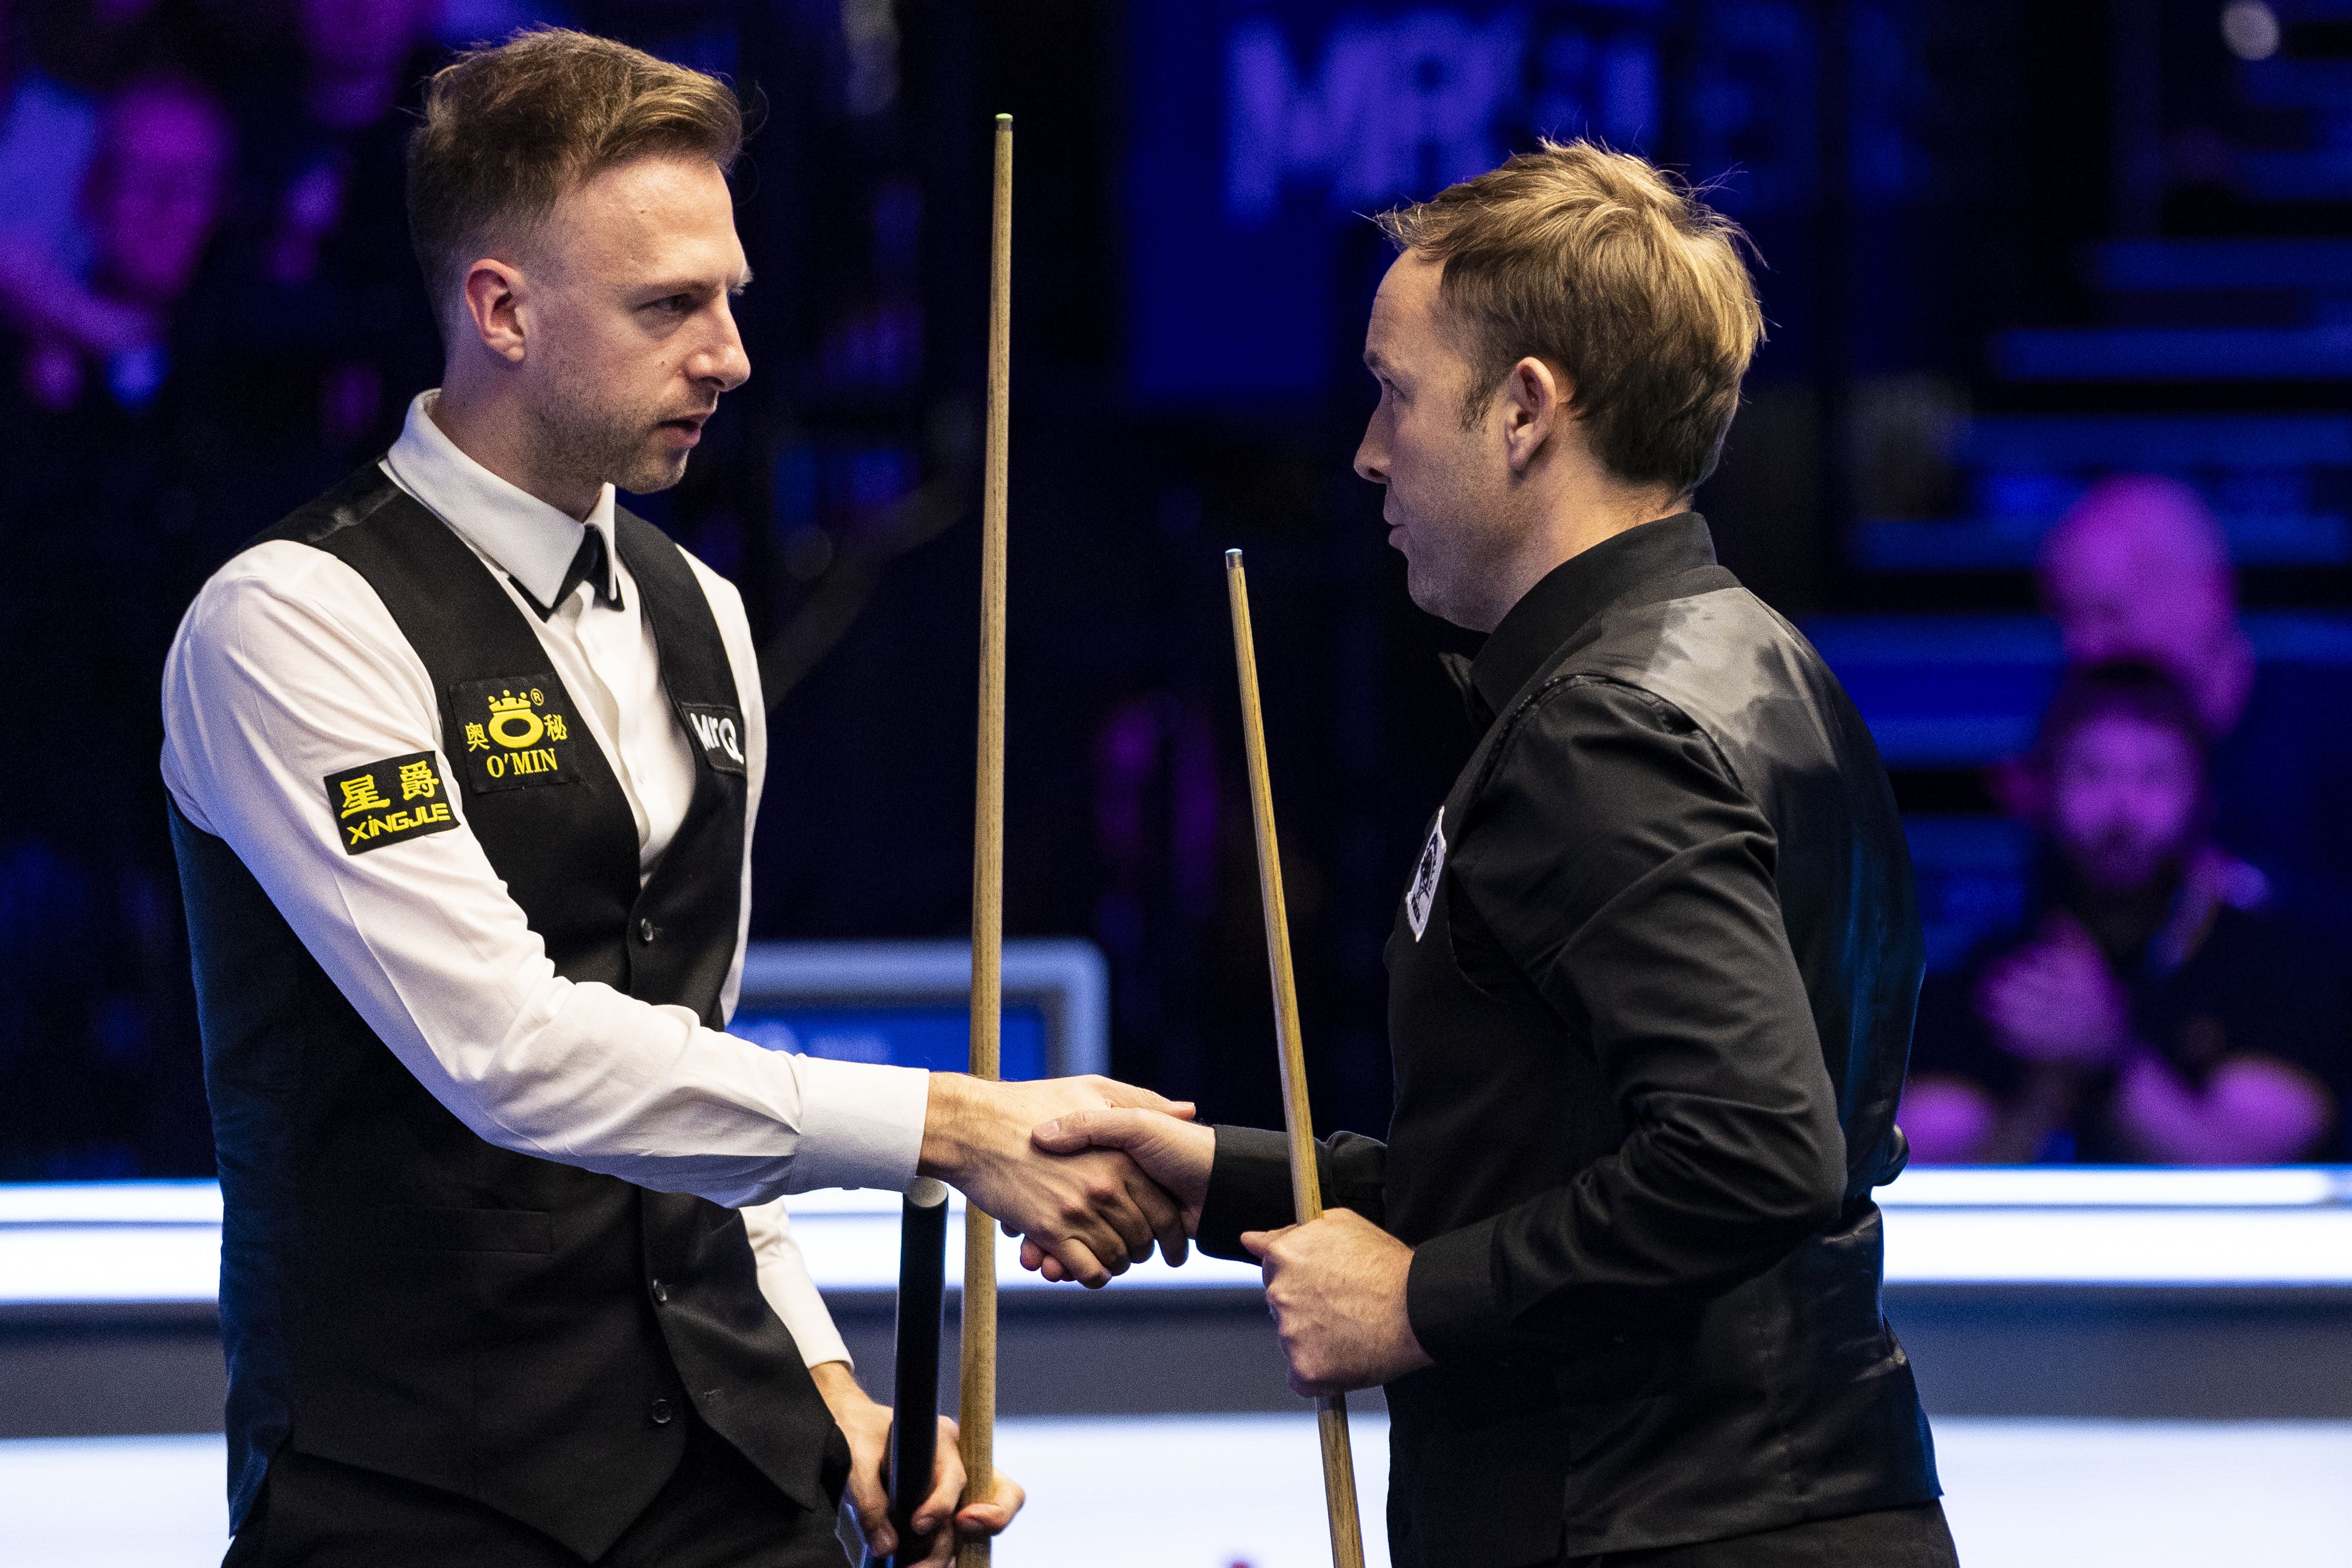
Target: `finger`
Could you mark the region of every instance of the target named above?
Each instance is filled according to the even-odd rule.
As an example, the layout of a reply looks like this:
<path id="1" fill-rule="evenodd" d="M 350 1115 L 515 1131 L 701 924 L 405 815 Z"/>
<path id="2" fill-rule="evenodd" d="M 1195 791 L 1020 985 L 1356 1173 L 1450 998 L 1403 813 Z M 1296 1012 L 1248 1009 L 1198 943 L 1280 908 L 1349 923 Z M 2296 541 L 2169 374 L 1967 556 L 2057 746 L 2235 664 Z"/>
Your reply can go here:
<path id="1" fill-rule="evenodd" d="M 1024 1237 L 1020 1249 L 1020 1265 L 1025 1271 L 1041 1272 L 1045 1259 L 1045 1252 L 1034 1242 Z"/>
<path id="2" fill-rule="evenodd" d="M 1083 1170 L 1083 1206 L 1065 1213 L 1066 1223 L 1113 1274 L 1124 1272 L 1129 1262 L 1149 1256 L 1153 1244 L 1153 1228 L 1129 1195 L 1125 1179 L 1134 1167 L 1119 1155 L 1099 1153 L 1088 1156 Z"/>
<path id="3" fill-rule="evenodd" d="M 972 1535 L 994 1536 L 1007 1529 L 1025 1504 L 1025 1489 L 1008 1477 L 999 1473 L 994 1479 L 995 1484 L 990 1500 L 968 1505 L 958 1512 L 956 1520 L 960 1531 Z"/>
<path id="4" fill-rule="evenodd" d="M 1060 1238 L 1046 1249 L 1053 1261 L 1058 1264 L 1066 1276 L 1090 1289 L 1097 1289 L 1108 1283 L 1111 1274 L 1082 1239 L 1073 1237 Z"/>
<path id="5" fill-rule="evenodd" d="M 1263 1261 L 1276 1243 L 1286 1237 L 1299 1227 L 1294 1224 L 1268 1231 L 1245 1232 L 1240 1238 L 1244 1247 Z"/>
<path id="6" fill-rule="evenodd" d="M 1197 1105 L 1193 1102 L 1188 1101 L 1171 1102 L 1162 1112 L 1178 1120 L 1191 1121 L 1197 1120 Z"/>
<path id="7" fill-rule="evenodd" d="M 890 1521 L 887 1487 L 884 1472 L 888 1448 L 887 1441 L 877 1448 L 870 1464 L 852 1467 L 846 1488 L 857 1524 L 871 1552 L 877 1556 L 887 1556 L 897 1548 L 896 1531 Z"/>
<path id="8" fill-rule="evenodd" d="M 1181 1265 L 1187 1257 L 1188 1238 L 1181 1207 L 1159 1184 L 1139 1172 L 1128 1180 L 1128 1192 L 1150 1224 L 1167 1264 L 1172 1267 Z"/>
<path id="9" fill-rule="evenodd" d="M 1131 1169 L 1120 1176 L 1117 1194 L 1108 1216 L 1124 1244 L 1126 1258 L 1134 1263 L 1150 1258 L 1160 1229 L 1144 1205 L 1138 1188 L 1158 1194 L 1159 1189 L 1144 1175 Z"/>
<path id="10" fill-rule="evenodd" d="M 939 1418 L 940 1430 L 931 1491 L 916 1509 L 910 1521 L 918 1535 L 934 1535 L 953 1517 L 967 1479 L 967 1473 L 957 1445 L 958 1431 L 954 1422 L 944 1416 Z"/>

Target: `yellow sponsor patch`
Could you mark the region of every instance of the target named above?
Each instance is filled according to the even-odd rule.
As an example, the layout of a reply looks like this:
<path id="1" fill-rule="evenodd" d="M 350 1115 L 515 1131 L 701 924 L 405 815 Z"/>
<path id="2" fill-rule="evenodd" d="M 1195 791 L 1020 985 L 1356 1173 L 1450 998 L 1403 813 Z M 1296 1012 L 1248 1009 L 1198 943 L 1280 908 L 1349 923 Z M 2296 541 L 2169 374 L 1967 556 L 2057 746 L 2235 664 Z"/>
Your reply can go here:
<path id="1" fill-rule="evenodd" d="M 459 758 L 468 789 L 476 795 L 526 786 L 571 784 L 580 777 L 575 747 L 581 738 L 552 673 L 543 673 L 460 684 L 452 689 L 452 700 L 462 727 L 463 751 Z"/>
<path id="2" fill-rule="evenodd" d="M 441 777 L 434 752 L 419 752 L 328 775 L 324 780 L 328 802 L 348 854 L 356 855 L 402 840 L 454 828 L 457 825 L 446 781 Z"/>

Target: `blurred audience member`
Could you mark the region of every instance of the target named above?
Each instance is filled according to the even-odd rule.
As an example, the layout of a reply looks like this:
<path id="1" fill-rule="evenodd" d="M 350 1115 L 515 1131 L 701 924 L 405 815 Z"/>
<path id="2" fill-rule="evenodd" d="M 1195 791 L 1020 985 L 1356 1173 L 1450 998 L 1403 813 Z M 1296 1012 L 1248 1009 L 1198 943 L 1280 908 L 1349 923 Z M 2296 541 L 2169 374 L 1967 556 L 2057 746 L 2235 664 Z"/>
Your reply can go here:
<path id="1" fill-rule="evenodd" d="M 2188 696 L 2209 742 L 2218 839 L 2257 867 L 2281 910 L 2341 946 L 2352 938 L 2352 721 L 2336 689 L 2336 673 L 2310 666 L 2258 665 L 2240 620 L 2225 537 L 2200 497 L 2187 484 L 2165 478 L 2127 475 L 2095 486 L 2050 535 L 2043 549 L 2042 576 L 2046 603 L 2061 626 L 2070 665 L 2142 659 L 2168 671 Z"/>
<path id="2" fill-rule="evenodd" d="M 5 0 L 0 0 L 0 278 L 47 262 L 70 272 L 87 262 L 87 245 L 75 211 L 75 199 L 97 141 L 98 112 L 89 96 L 68 87 L 39 68 L 22 46 L 22 35 Z"/>
<path id="3" fill-rule="evenodd" d="M 247 221 L 240 229 L 221 289 L 202 303 L 200 327 L 208 375 L 224 395 L 210 412 L 209 447 L 235 454 L 240 494 L 228 510 L 249 520 L 285 512 L 388 445 L 410 395 L 432 384 L 440 367 L 439 343 L 404 226 L 404 145 L 418 83 L 430 72 L 428 0 L 291 0 L 300 56 L 289 80 L 242 104 Z"/>
<path id="4" fill-rule="evenodd" d="M 102 115 L 96 153 L 79 185 L 79 208 L 90 237 L 91 260 L 87 278 L 74 278 L 54 258 L 20 255 L 0 275 L 0 299 L 21 342 L 18 373 L 23 394 L 43 409 L 73 409 L 94 382 L 121 407 L 138 410 L 152 401 L 168 374 L 173 308 L 190 287 L 221 214 L 233 145 L 228 118 L 211 94 L 187 79 L 158 74 L 135 79 L 116 93 Z"/>
<path id="5" fill-rule="evenodd" d="M 2204 735 L 2211 689 L 2193 695 L 2152 664 L 2102 664 L 2072 672 L 2045 718 L 2033 762 L 2043 847 L 2044 910 L 2030 930 L 1993 942 L 1958 974 L 1933 978 L 1924 992 L 1902 1123 L 1921 1163 L 2066 1161 L 2250 1163 L 2330 1157 L 2346 1037 L 2342 975 L 2311 957 L 2311 943 L 2278 917 L 2231 901 L 2227 858 L 2212 852 Z"/>
<path id="6" fill-rule="evenodd" d="M 0 948 L 13 993 L 0 1023 L 0 1177 L 136 1174 L 148 1158 L 201 1170 L 202 1100 L 182 981 L 185 964 L 155 758 L 161 743 L 157 671 L 177 615 L 207 564 L 192 546 L 190 473 L 204 457 L 186 416 L 211 391 L 184 363 L 184 304 L 224 208 L 233 145 L 228 118 L 213 95 L 184 76 L 147 75 L 131 79 L 108 100 L 78 205 L 91 243 L 89 268 L 30 302 L 10 296 L 12 332 L 0 339 L 0 416 L 10 434 L 9 462 L 0 466 L 0 542 L 10 566 L 0 610 L 0 728 L 56 763 L 0 771 Z M 88 945 L 75 965 L 54 961 L 58 941 Z"/>

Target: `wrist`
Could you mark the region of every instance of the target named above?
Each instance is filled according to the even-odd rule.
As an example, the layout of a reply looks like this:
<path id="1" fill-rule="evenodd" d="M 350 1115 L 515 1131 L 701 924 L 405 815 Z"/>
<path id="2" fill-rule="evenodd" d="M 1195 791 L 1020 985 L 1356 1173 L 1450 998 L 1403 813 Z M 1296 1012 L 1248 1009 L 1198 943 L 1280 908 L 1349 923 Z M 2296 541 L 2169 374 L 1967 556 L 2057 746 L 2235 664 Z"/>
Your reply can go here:
<path id="1" fill-rule="evenodd" d="M 808 1368 L 812 1379 L 829 1409 L 838 1417 L 845 1405 L 857 1405 L 874 1403 L 856 1381 L 850 1364 L 846 1362 L 834 1361 L 818 1363 Z"/>
<path id="2" fill-rule="evenodd" d="M 935 1071 L 929 1074 L 925 1118 L 917 1173 L 961 1189 L 980 1165 L 987 1147 L 992 1120 L 982 1082 L 966 1074 Z"/>

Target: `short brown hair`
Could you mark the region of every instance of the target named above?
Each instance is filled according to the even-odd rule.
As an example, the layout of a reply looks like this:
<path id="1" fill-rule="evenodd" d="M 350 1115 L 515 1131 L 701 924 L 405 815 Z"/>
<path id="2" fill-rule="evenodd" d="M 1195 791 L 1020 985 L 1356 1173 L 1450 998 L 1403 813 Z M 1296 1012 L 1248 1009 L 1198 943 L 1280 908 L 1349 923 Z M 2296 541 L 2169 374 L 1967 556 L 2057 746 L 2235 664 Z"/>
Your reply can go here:
<path id="1" fill-rule="evenodd" d="M 1685 182 L 1640 158 L 1582 142 L 1545 142 L 1536 151 L 1377 219 L 1394 244 L 1444 264 L 1440 300 L 1472 329 L 1474 381 L 1465 419 L 1475 421 L 1522 357 L 1539 358 L 1565 375 L 1599 458 L 1614 475 L 1632 483 L 1662 483 L 1685 495 L 1712 473 L 1738 403 L 1740 380 L 1765 330 L 1757 294 L 1739 250 L 1747 237 L 1735 223 L 1706 206 Z"/>
<path id="2" fill-rule="evenodd" d="M 526 234 L 544 220 L 566 190 L 603 171 L 653 153 L 707 157 L 723 171 L 731 167 L 745 137 L 741 106 L 725 81 L 616 42 L 565 28 L 520 30 L 502 44 L 474 47 L 435 74 L 425 87 L 423 122 L 411 136 L 407 158 L 407 196 L 412 239 L 439 316 L 462 283 L 462 271 L 494 235 Z"/>

